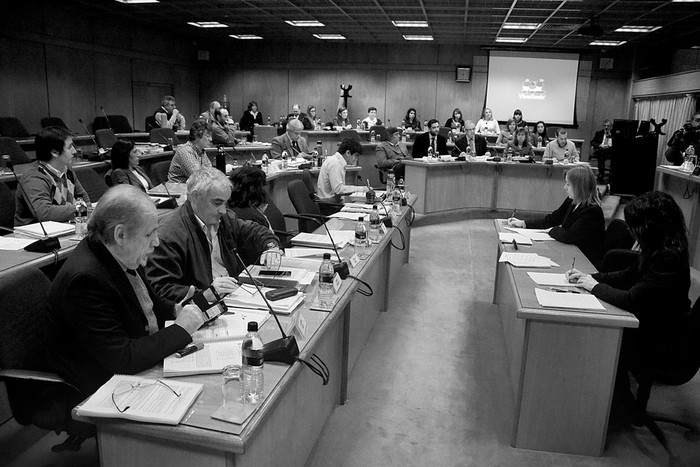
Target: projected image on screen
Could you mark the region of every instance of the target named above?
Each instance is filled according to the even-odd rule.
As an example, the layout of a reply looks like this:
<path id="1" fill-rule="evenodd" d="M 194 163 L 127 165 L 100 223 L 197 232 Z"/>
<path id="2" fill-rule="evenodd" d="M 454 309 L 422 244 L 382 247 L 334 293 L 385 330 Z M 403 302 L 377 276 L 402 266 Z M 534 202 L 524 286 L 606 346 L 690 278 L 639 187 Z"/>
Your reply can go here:
<path id="1" fill-rule="evenodd" d="M 489 59 L 489 64 L 486 103 L 486 107 L 492 109 L 494 117 L 502 121 L 511 118 L 515 109 L 521 109 L 525 121 L 532 122 L 541 120 L 551 125 L 570 125 L 574 123 L 574 114 L 579 58 L 578 54 L 550 54 L 540 53 L 491 51 Z"/>

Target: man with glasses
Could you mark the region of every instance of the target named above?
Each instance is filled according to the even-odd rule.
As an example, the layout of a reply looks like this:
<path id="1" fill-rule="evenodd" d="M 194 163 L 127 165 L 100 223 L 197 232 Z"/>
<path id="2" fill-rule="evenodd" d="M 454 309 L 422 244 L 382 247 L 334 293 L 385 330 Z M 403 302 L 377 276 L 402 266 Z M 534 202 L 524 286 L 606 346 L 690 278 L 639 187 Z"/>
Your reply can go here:
<path id="1" fill-rule="evenodd" d="M 39 221 L 49 221 L 66 222 L 73 219 L 75 211 L 75 199 L 82 198 L 88 205 L 91 201 L 72 168 L 72 161 L 76 152 L 71 135 L 64 127 L 48 127 L 40 131 L 35 138 L 35 144 L 37 161 L 33 163 L 25 170 L 19 180 L 24 190 L 17 188 L 16 193 L 16 200 L 15 225 L 24 225 Z"/>
<path id="2" fill-rule="evenodd" d="M 282 135 L 273 138 L 271 148 L 271 154 L 273 159 L 282 159 L 282 151 L 286 151 L 289 156 L 294 158 L 299 157 L 303 157 L 306 159 L 311 159 L 307 142 L 305 138 L 300 135 L 303 128 L 303 123 L 297 119 L 292 119 L 287 123 L 286 132 Z"/>
<path id="3" fill-rule="evenodd" d="M 464 126 L 466 133 L 455 141 L 455 146 L 452 151 L 452 155 L 456 157 L 458 156 L 463 157 L 469 155 L 477 157 L 485 155 L 490 156 L 490 154 L 487 149 L 487 140 L 482 136 L 475 133 L 475 125 L 473 121 L 467 120 Z"/>
<path id="4" fill-rule="evenodd" d="M 318 194 L 319 200 L 329 202 L 340 202 L 343 195 L 347 195 L 356 192 L 368 192 L 371 188 L 364 186 L 346 185 L 346 165 L 356 165 L 360 154 L 362 154 L 362 145 L 357 141 L 350 139 L 345 139 L 341 143 L 336 153 L 324 161 L 319 174 L 318 183 Z"/>
<path id="5" fill-rule="evenodd" d="M 88 222 L 88 234 L 61 268 L 52 285 L 49 296 L 50 309 L 47 326 L 48 348 L 47 354 L 51 367 L 86 396 L 94 392 L 115 374 L 136 374 L 162 362 L 163 358 L 188 345 L 192 340 L 191 336 L 205 321 L 199 308 L 165 299 L 155 293 L 146 277 L 143 267 L 152 251 L 158 244 L 158 215 L 154 204 L 144 192 L 130 185 L 119 185 L 107 190 Z M 164 328 L 165 320 L 173 320 L 174 324 Z M 192 287 L 186 297 L 195 293 Z"/>
<path id="6" fill-rule="evenodd" d="M 185 183 L 191 174 L 198 170 L 205 168 L 212 168 L 212 163 L 205 151 L 206 147 L 211 147 L 212 139 L 208 124 L 205 120 L 197 120 L 191 125 L 188 142 L 177 147 L 168 172 L 168 182 Z"/>

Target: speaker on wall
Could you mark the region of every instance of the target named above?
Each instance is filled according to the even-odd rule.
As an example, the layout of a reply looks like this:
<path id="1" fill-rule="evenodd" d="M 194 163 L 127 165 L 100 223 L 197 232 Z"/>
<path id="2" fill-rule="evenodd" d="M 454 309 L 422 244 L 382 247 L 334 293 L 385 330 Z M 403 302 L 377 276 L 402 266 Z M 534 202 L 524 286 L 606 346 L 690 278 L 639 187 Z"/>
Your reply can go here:
<path id="1" fill-rule="evenodd" d="M 472 68 L 469 66 L 456 66 L 456 82 L 467 83 L 471 83 L 471 74 Z"/>

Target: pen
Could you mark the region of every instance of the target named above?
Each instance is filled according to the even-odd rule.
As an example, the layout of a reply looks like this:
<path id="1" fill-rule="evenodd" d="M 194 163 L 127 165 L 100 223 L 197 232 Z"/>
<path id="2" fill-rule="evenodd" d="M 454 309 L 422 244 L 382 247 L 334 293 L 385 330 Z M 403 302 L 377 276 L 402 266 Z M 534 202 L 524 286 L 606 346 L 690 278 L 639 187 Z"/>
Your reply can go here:
<path id="1" fill-rule="evenodd" d="M 574 269 L 575 263 L 575 257 L 573 257 L 572 262 L 571 271 L 575 270 Z M 571 277 L 570 279 L 569 277 L 569 281 L 570 283 L 574 283 L 577 281 L 572 281 Z"/>
<path id="2" fill-rule="evenodd" d="M 205 345 L 202 343 L 196 343 L 198 344 L 193 344 L 188 346 L 185 348 L 180 350 L 175 353 L 176 358 L 181 358 L 185 356 L 189 355 L 197 351 L 202 349 Z"/>
<path id="3" fill-rule="evenodd" d="M 515 250 L 519 250 L 517 242 L 515 238 L 513 238 L 512 243 L 514 247 Z"/>
<path id="4" fill-rule="evenodd" d="M 568 293 L 579 294 L 582 293 L 577 290 L 572 290 L 553 288 L 549 288 L 550 291 L 560 293 Z"/>
<path id="5" fill-rule="evenodd" d="M 516 209 L 513 209 L 510 219 L 514 218 L 516 214 Z"/>

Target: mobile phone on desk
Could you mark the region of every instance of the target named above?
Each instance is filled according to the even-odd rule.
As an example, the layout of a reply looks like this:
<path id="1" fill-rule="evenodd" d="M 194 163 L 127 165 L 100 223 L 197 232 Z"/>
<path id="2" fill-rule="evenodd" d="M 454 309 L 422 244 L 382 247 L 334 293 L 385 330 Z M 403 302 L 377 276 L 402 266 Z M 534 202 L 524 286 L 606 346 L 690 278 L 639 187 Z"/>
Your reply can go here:
<path id="1" fill-rule="evenodd" d="M 263 269 L 258 272 L 258 275 L 263 276 L 291 276 L 291 271 L 289 270 L 267 270 Z"/>

